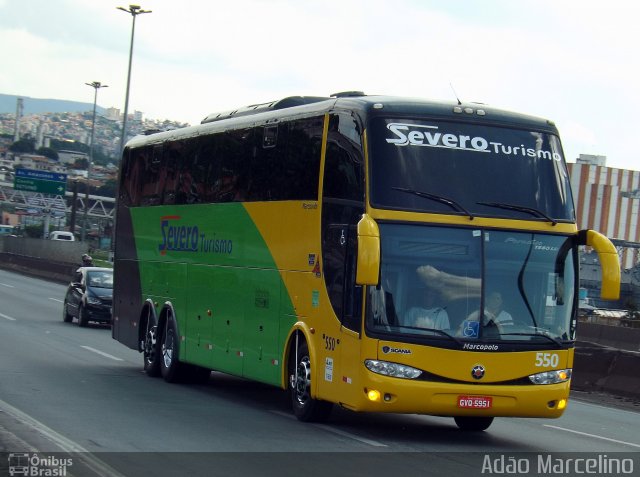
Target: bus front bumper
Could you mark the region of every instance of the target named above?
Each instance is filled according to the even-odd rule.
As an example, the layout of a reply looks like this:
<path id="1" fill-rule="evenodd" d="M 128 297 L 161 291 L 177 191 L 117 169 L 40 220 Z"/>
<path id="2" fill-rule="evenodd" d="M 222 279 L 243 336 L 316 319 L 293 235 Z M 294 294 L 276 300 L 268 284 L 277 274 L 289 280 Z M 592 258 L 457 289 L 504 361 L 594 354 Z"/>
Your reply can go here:
<path id="1" fill-rule="evenodd" d="M 570 381 L 558 384 L 540 385 L 497 385 L 487 384 L 443 383 L 394 378 L 369 373 L 365 381 L 360 394 L 353 403 L 342 403 L 344 407 L 357 411 L 372 412 L 412 413 L 445 416 L 495 416 L 557 418 L 563 414 L 569 397 Z"/>

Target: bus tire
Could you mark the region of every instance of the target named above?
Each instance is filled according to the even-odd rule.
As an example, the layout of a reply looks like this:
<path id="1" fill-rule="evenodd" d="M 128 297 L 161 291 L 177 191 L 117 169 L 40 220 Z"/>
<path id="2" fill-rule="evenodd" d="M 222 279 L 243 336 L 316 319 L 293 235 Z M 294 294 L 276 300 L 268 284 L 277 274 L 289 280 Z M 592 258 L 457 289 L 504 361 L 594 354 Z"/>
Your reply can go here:
<path id="1" fill-rule="evenodd" d="M 162 335 L 160 339 L 160 368 L 161 374 L 165 381 L 171 383 L 179 382 L 182 378 L 184 373 L 179 360 L 177 332 L 174 319 L 170 315 L 165 319 Z"/>
<path id="2" fill-rule="evenodd" d="M 464 431 L 468 431 L 477 432 L 486 430 L 492 423 L 494 419 L 493 417 L 482 417 L 462 416 L 458 416 L 453 418 L 460 429 Z"/>
<path id="3" fill-rule="evenodd" d="M 160 376 L 160 362 L 161 354 L 157 336 L 158 331 L 155 320 L 151 314 L 148 314 L 145 326 L 146 330 L 142 344 L 144 371 L 147 376 L 154 377 Z"/>
<path id="4" fill-rule="evenodd" d="M 332 408 L 332 404 L 328 402 L 312 398 L 310 394 L 312 373 L 311 368 L 312 365 L 307 343 L 303 341 L 298 350 L 296 363 L 295 355 L 292 356 L 289 383 L 293 410 L 294 414 L 300 421 L 307 422 L 312 422 L 325 421 L 329 417 Z"/>

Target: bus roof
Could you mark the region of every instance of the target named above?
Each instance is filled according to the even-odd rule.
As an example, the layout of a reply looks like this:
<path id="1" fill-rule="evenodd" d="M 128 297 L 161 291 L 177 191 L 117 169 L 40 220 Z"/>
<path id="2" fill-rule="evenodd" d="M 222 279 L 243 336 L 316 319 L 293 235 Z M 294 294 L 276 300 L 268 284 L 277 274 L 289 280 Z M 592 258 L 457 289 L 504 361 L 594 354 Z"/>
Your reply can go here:
<path id="1" fill-rule="evenodd" d="M 325 97 L 317 96 L 293 96 L 270 102 L 251 105 L 227 111 L 209 114 L 200 124 L 190 127 L 133 138 L 126 146 L 131 147 L 159 143 L 173 139 L 183 139 L 209 132 L 255 126 L 280 120 L 334 111 L 353 111 L 364 121 L 373 116 L 418 117 L 429 117 L 439 119 L 461 120 L 486 124 L 507 125 L 557 133 L 556 124 L 546 119 L 500 109 L 479 103 L 464 103 L 456 101 L 442 101 L 417 98 L 376 95 L 366 95 L 360 92 L 344 92 Z"/>

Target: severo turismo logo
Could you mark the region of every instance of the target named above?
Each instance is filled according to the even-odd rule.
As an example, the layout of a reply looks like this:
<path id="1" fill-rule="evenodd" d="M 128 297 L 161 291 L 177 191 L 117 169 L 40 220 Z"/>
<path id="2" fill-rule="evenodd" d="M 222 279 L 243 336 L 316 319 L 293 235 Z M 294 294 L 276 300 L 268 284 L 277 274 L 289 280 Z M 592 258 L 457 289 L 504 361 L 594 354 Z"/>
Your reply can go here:
<path id="1" fill-rule="evenodd" d="M 197 252 L 221 254 L 231 254 L 233 249 L 233 243 L 232 239 L 217 238 L 215 232 L 212 237 L 200 232 L 198 225 L 194 224 L 187 224 L 179 223 L 181 216 L 173 215 L 169 216 L 162 216 L 160 219 L 161 242 L 158 248 L 161 255 L 166 255 L 167 251 L 184 252 Z"/>
<path id="2" fill-rule="evenodd" d="M 542 150 L 539 146 L 533 147 L 527 147 L 523 144 L 511 145 L 506 145 L 500 142 L 489 140 L 481 136 L 471 136 L 455 133 L 440 132 L 438 126 L 395 122 L 387 124 L 386 128 L 395 135 L 386 139 L 387 143 L 402 147 L 409 146 L 455 149 L 482 153 L 512 155 L 558 161 L 562 161 L 562 156 L 557 152 Z"/>

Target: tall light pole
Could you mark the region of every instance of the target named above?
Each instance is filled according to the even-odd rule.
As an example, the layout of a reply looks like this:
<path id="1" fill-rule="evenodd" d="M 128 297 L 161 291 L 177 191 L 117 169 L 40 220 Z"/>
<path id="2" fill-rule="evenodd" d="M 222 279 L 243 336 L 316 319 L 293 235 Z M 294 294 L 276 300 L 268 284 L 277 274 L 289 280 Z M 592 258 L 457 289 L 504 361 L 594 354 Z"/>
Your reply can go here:
<path id="1" fill-rule="evenodd" d="M 138 5 L 129 5 L 129 9 L 122 7 L 116 7 L 116 8 L 132 15 L 132 26 L 130 46 L 128 70 L 124 111 L 121 140 L 120 141 L 119 154 L 122 154 L 125 142 L 128 111 L 129 94 L 131 73 L 132 58 L 134 39 L 136 15 L 153 12 L 149 10 L 144 10 Z"/>
<path id="2" fill-rule="evenodd" d="M 107 87 L 109 86 L 97 81 L 90 82 L 85 84 L 95 89 L 94 90 L 94 98 L 92 122 L 89 157 L 87 168 L 87 174 L 85 192 L 84 216 L 81 240 L 84 242 L 86 236 L 88 217 L 89 195 L 90 183 L 89 183 L 93 158 L 94 136 L 95 131 L 96 111 L 98 89 Z"/>

